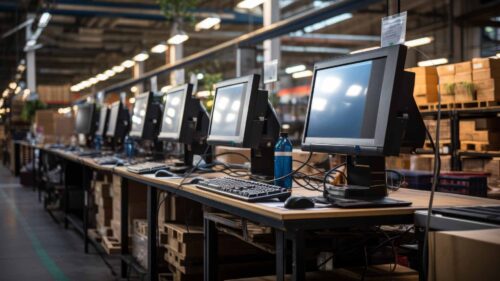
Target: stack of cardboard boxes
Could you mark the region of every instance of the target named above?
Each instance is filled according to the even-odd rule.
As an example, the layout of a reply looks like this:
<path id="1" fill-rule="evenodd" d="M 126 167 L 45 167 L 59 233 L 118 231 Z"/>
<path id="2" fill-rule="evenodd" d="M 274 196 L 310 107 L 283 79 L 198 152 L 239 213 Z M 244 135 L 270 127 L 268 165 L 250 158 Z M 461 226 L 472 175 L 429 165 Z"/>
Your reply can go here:
<path id="1" fill-rule="evenodd" d="M 67 116 L 62 114 L 58 114 L 56 111 L 50 110 L 37 110 L 35 116 L 35 124 L 38 134 L 43 135 L 43 140 L 40 140 L 44 143 L 55 143 L 59 142 L 65 144 L 69 144 L 71 137 L 74 133 L 74 118 L 71 116 Z"/>
<path id="2" fill-rule="evenodd" d="M 437 90 L 436 86 L 438 83 L 438 79 L 436 67 L 417 67 L 406 69 L 408 71 L 415 73 L 414 94 L 415 101 L 418 105 L 437 102 Z"/>
<path id="3" fill-rule="evenodd" d="M 482 58 L 473 58 L 472 61 L 472 79 L 476 89 L 477 93 L 477 100 L 482 101 L 500 101 L 500 59 Z"/>
<path id="4" fill-rule="evenodd" d="M 37 89 L 40 100 L 45 103 L 66 104 L 72 102 L 71 95 L 70 87 L 69 83 L 64 85 L 38 85 Z"/>
<path id="5" fill-rule="evenodd" d="M 437 66 L 437 72 L 439 79 L 439 85 L 438 85 L 442 103 L 453 103 L 455 100 L 454 92 L 455 80 L 455 76 L 456 70 L 454 64 L 447 65 Z"/>

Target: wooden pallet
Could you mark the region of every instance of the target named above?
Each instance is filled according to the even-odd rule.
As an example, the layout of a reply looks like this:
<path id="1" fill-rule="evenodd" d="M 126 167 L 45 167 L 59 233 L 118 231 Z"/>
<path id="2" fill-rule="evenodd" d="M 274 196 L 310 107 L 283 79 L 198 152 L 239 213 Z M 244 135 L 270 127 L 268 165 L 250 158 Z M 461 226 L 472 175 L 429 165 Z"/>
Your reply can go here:
<path id="1" fill-rule="evenodd" d="M 121 244 L 119 240 L 118 239 L 111 236 L 103 236 L 102 239 L 101 244 L 108 255 L 113 255 L 122 253 L 121 252 Z"/>
<path id="2" fill-rule="evenodd" d="M 102 241 L 102 237 L 98 231 L 96 230 L 98 229 L 88 229 L 87 232 L 88 237 L 92 240 L 97 241 L 95 242 L 100 243 Z"/>
<path id="3" fill-rule="evenodd" d="M 184 255 L 177 252 L 172 248 L 168 245 L 166 245 L 167 252 L 166 250 L 164 257 L 166 261 L 180 272 L 184 274 L 192 274 L 203 273 L 203 257 L 193 257 Z"/>
<path id="4" fill-rule="evenodd" d="M 167 223 L 163 225 L 163 233 L 166 233 L 167 237 L 167 245 L 171 248 L 177 253 L 184 256 L 197 257 L 203 257 L 203 231 L 202 227 L 196 226 L 188 226 L 181 224 L 177 224 Z"/>
<path id="5" fill-rule="evenodd" d="M 494 145 L 487 142 L 481 141 L 461 141 L 460 150 L 465 151 L 473 151 L 477 152 L 492 151 L 496 151 L 500 150 L 500 146 L 498 145 Z"/>
<path id="6" fill-rule="evenodd" d="M 472 101 L 468 101 L 448 103 L 441 103 L 441 109 L 444 110 L 459 109 L 482 108 L 488 108 L 493 107 L 500 106 L 500 102 L 498 101 L 479 101 L 476 100 Z M 438 108 L 438 103 L 429 103 L 427 104 L 419 104 L 418 107 L 420 111 L 436 111 Z"/>

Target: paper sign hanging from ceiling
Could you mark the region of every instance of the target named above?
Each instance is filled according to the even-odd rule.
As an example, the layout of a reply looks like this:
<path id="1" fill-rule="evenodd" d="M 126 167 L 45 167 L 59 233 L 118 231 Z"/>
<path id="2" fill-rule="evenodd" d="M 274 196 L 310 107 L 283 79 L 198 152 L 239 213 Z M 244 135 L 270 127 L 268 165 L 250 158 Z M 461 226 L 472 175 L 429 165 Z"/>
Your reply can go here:
<path id="1" fill-rule="evenodd" d="M 381 35 L 381 47 L 385 47 L 398 44 L 403 44 L 405 41 L 406 32 L 407 12 L 397 14 L 382 18 Z"/>

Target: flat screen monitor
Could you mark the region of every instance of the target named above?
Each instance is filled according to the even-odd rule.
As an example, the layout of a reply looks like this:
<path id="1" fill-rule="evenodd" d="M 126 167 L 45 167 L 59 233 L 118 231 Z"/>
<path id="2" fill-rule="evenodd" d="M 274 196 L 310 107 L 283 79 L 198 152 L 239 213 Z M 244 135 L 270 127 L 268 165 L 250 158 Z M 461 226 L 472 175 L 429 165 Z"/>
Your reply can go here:
<path id="1" fill-rule="evenodd" d="M 212 110 L 209 128 L 208 143 L 223 145 L 235 145 L 240 146 L 244 143 L 246 131 L 251 129 L 249 123 L 253 118 L 257 111 L 255 107 L 259 95 L 258 86 L 260 77 L 256 75 L 252 75 L 225 81 L 216 85 L 214 104 Z M 267 95 L 265 95 L 266 102 L 267 104 Z"/>
<path id="2" fill-rule="evenodd" d="M 189 87 L 183 86 L 170 90 L 166 93 L 165 98 L 161 128 L 159 136 L 159 139 L 170 140 L 174 141 L 178 140 L 181 133 L 181 130 L 183 123 L 187 97 L 191 94 L 191 90 L 187 93 Z"/>
<path id="3" fill-rule="evenodd" d="M 95 105 L 93 104 L 87 103 L 89 104 L 85 104 L 78 106 L 75 122 L 75 126 L 77 134 L 82 134 L 89 135 L 91 134 L 94 128 L 94 113 Z"/>
<path id="4" fill-rule="evenodd" d="M 100 110 L 99 117 L 99 123 L 98 128 L 95 135 L 104 136 L 104 133 L 105 135 L 107 125 L 109 108 L 105 105 L 103 105 Z"/>
<path id="5" fill-rule="evenodd" d="M 147 113 L 149 96 L 149 93 L 144 93 L 135 97 L 135 101 L 132 114 L 131 123 L 131 127 L 130 136 L 141 138 L 142 136 L 145 123 L 147 121 L 146 117 Z"/>
<path id="6" fill-rule="evenodd" d="M 106 132 L 106 136 L 110 137 L 114 137 L 115 133 L 115 131 L 119 116 L 120 112 L 121 102 L 117 101 L 110 106 L 110 111 L 108 121 L 108 126 Z"/>
<path id="7" fill-rule="evenodd" d="M 388 142 L 392 144 L 389 131 L 396 127 L 388 125 L 395 120 L 395 115 L 401 105 L 397 105 L 398 96 L 406 95 L 401 84 L 398 80 L 403 81 L 404 73 L 405 49 L 399 45 L 379 49 L 372 51 L 344 57 L 329 61 L 316 64 L 312 81 L 311 92 L 302 142 L 302 148 L 306 150 L 363 155 L 383 156 Z"/>

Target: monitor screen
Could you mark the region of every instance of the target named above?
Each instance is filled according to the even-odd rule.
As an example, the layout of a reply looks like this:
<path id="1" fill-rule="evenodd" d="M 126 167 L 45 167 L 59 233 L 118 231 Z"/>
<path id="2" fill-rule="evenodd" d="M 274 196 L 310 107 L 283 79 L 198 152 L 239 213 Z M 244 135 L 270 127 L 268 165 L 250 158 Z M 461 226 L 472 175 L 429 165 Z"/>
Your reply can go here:
<path id="1" fill-rule="evenodd" d="M 181 88 L 181 90 L 166 94 L 166 97 L 162 123 L 161 128 L 161 134 L 167 135 L 176 134 L 178 133 L 181 127 L 183 113 L 184 101 L 185 103 L 184 94 L 185 90 Z"/>
<path id="2" fill-rule="evenodd" d="M 106 125 L 106 120 L 108 109 L 106 106 L 104 106 L 100 109 L 99 124 L 98 129 L 96 133 L 96 134 L 101 136 L 104 134 L 104 130 Z"/>
<path id="3" fill-rule="evenodd" d="M 91 130 L 92 126 L 93 109 L 92 105 L 88 104 L 86 105 L 82 105 L 78 107 L 76 119 L 75 121 L 76 123 L 75 128 L 76 126 L 76 132 L 79 134 L 89 134 Z"/>
<path id="4" fill-rule="evenodd" d="M 243 112 L 243 107 L 245 99 L 245 94 L 247 90 L 247 82 L 233 85 L 217 88 L 216 92 L 210 129 L 209 134 L 215 136 L 231 137 L 238 136 L 240 133 L 241 124 Z"/>
<path id="5" fill-rule="evenodd" d="M 367 139 L 373 139 L 375 135 L 376 124 L 382 83 L 380 77 L 384 72 L 386 57 L 316 70 L 311 93 L 307 127 L 304 137 L 311 138 Z"/>
<path id="6" fill-rule="evenodd" d="M 113 137 L 115 133 L 116 123 L 118 122 L 118 118 L 120 106 L 120 102 L 116 102 L 111 106 L 108 121 L 108 125 L 106 133 L 107 136 Z"/>
<path id="7" fill-rule="evenodd" d="M 136 97 L 136 100 L 134 105 L 133 112 L 131 130 L 131 134 L 140 135 L 142 135 L 145 119 L 146 121 L 146 114 L 148 102 L 148 94 L 146 94 L 139 97 Z"/>

